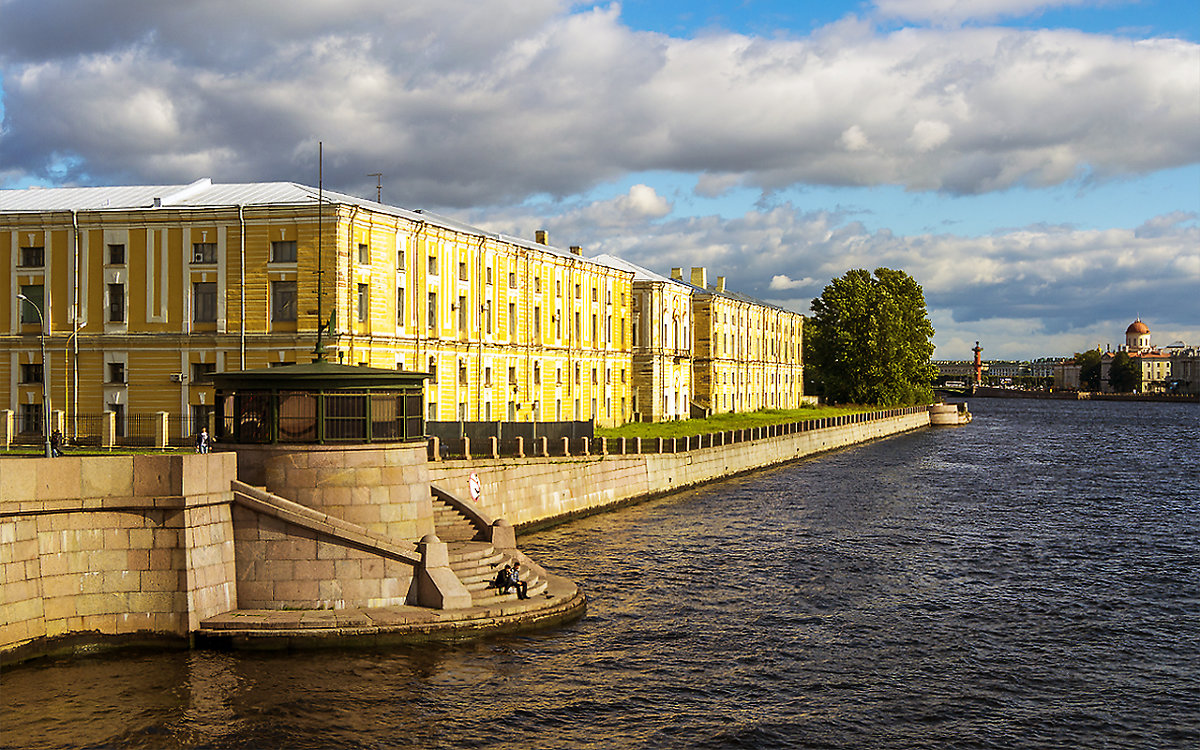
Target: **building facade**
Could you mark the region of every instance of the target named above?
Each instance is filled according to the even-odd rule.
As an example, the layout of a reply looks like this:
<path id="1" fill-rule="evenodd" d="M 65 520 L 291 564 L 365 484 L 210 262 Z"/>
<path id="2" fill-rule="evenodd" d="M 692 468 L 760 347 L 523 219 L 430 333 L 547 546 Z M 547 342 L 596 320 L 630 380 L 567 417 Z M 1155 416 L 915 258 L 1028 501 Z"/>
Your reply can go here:
<path id="1" fill-rule="evenodd" d="M 311 361 L 320 329 L 329 361 L 430 373 L 425 394 L 426 417 L 438 420 L 590 420 L 604 426 L 627 422 L 633 412 L 627 386 L 632 376 L 630 317 L 632 274 L 547 245 L 544 235 L 533 241 L 487 233 L 447 219 L 290 183 L 219 185 L 203 179 L 190 185 L 0 191 L 0 265 L 9 276 L 8 304 L 0 304 L 0 383 L 7 384 L 7 407 L 17 412 L 20 432 L 41 432 L 43 376 L 53 410 L 65 413 L 65 433 L 76 434 L 80 419 L 112 411 L 122 432 L 131 416 L 167 412 L 178 417 L 177 434 L 192 434 L 213 410 L 210 373 Z"/>
<path id="2" fill-rule="evenodd" d="M 632 362 L 631 399 L 634 421 L 670 421 L 690 418 L 693 398 L 693 336 L 692 287 L 611 255 L 601 255 L 594 258 L 597 262 L 631 272 L 633 276 L 631 314 Z"/>
<path id="3" fill-rule="evenodd" d="M 698 407 L 712 413 L 740 412 L 771 408 L 787 409 L 801 407 L 803 400 L 803 315 L 725 289 L 725 277 L 717 277 L 716 285 L 708 286 L 706 268 L 691 268 L 689 284 L 692 288 L 694 331 L 694 352 L 693 375 L 695 398 Z M 674 268 L 671 277 L 682 283 L 682 269 Z"/>

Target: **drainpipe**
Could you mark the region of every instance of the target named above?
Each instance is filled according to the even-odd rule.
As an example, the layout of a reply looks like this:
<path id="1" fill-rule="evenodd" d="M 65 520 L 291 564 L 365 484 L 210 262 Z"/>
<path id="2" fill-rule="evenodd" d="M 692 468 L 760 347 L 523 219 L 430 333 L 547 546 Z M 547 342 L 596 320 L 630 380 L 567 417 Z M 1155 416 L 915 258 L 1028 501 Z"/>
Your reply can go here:
<path id="1" fill-rule="evenodd" d="M 70 344 L 73 355 L 71 399 L 64 399 L 71 404 L 72 422 L 72 441 L 78 440 L 78 369 L 79 359 L 77 334 L 80 328 L 79 324 L 80 316 L 79 304 L 81 263 L 78 216 L 77 211 L 71 210 L 74 235 L 73 249 L 74 255 L 75 281 L 73 293 L 74 318 Z M 64 347 L 64 357 L 68 348 Z"/>
<path id="2" fill-rule="evenodd" d="M 242 204 L 237 204 L 240 230 L 240 363 L 240 370 L 246 370 L 246 349 L 245 286 L 245 262 L 246 240 L 246 228 Z"/>

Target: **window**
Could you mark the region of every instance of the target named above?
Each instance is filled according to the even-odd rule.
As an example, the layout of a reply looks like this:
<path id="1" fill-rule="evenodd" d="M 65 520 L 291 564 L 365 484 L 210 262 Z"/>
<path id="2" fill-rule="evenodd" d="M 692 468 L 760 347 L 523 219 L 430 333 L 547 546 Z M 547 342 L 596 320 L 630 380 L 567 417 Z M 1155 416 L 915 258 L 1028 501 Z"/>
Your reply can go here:
<path id="1" fill-rule="evenodd" d="M 427 421 L 437 421 L 438 412 L 437 403 L 432 401 L 428 403 L 427 412 Z"/>
<path id="2" fill-rule="evenodd" d="M 486 366 L 484 373 L 484 387 L 492 387 L 492 366 Z"/>
<path id="3" fill-rule="evenodd" d="M 581 285 L 577 283 L 575 286 L 575 297 L 578 299 L 582 298 L 581 297 Z"/>
<path id="4" fill-rule="evenodd" d="M 358 322 L 363 323 L 367 322 L 369 315 L 369 285 L 361 283 L 357 285 L 357 318 Z"/>
<path id="5" fill-rule="evenodd" d="M 562 331 L 561 310 L 559 310 L 554 314 L 555 328 L 555 335 L 556 339 L 561 340 L 562 336 Z"/>
<path id="6" fill-rule="evenodd" d="M 44 310 L 44 285 L 22 285 L 19 292 L 27 299 L 21 301 L 20 323 L 25 324 L 37 324 L 41 323 L 40 311 Z"/>
<path id="7" fill-rule="evenodd" d="M 429 382 L 435 384 L 438 382 L 438 366 L 436 357 L 430 356 L 428 366 L 428 371 L 430 375 Z"/>
<path id="8" fill-rule="evenodd" d="M 595 345 L 599 343 L 597 339 L 597 315 L 592 313 L 591 320 L 591 342 Z"/>
<path id="9" fill-rule="evenodd" d="M 109 362 L 107 365 L 107 382 L 111 384 L 122 384 L 126 383 L 125 370 L 125 363 L 121 362 Z"/>
<path id="10" fill-rule="evenodd" d="M 468 272 L 466 263 L 460 261 L 458 265 L 458 276 L 459 280 L 464 281 L 468 281 Z"/>
<path id="11" fill-rule="evenodd" d="M 591 373 L 593 386 L 598 384 L 598 371 L 596 367 L 593 367 Z"/>
<path id="12" fill-rule="evenodd" d="M 297 241 L 294 240 L 290 241 L 271 241 L 271 262 L 280 263 L 293 263 L 297 262 Z"/>
<path id="13" fill-rule="evenodd" d="M 438 327 L 437 304 L 437 292 L 428 292 L 427 312 L 428 330 L 435 333 Z"/>
<path id="14" fill-rule="evenodd" d="M 611 368 L 606 368 L 606 376 L 605 380 L 606 384 L 612 384 L 612 372 Z"/>
<path id="15" fill-rule="evenodd" d="M 29 246 L 20 248 L 20 259 L 19 266 L 24 267 L 41 267 L 45 265 L 45 254 L 43 246 Z"/>
<path id="16" fill-rule="evenodd" d="M 41 383 L 43 379 L 43 368 L 42 364 L 20 364 L 20 382 L 24 384 Z"/>
<path id="17" fill-rule="evenodd" d="M 594 303 L 598 301 L 597 289 L 594 285 L 591 289 L 591 301 Z"/>
<path id="18" fill-rule="evenodd" d="M 541 291 L 541 280 L 540 276 L 535 276 L 534 280 L 535 282 L 535 293 L 540 295 Z"/>
<path id="19" fill-rule="evenodd" d="M 486 332 L 490 336 L 493 330 L 492 315 L 492 308 L 491 299 L 484 302 L 484 308 Z"/>
<path id="20" fill-rule="evenodd" d="M 216 322 L 217 317 L 217 301 L 216 282 L 193 282 L 193 322 L 202 323 Z"/>
<path id="21" fill-rule="evenodd" d="M 430 255 L 428 257 L 428 275 L 433 276 L 438 276 L 439 274 L 437 255 L 431 251 Z"/>
<path id="22" fill-rule="evenodd" d="M 556 280 L 556 296 L 561 297 L 562 295 L 561 280 Z"/>
<path id="23" fill-rule="evenodd" d="M 116 437 L 125 437 L 124 405 L 117 403 L 107 404 L 107 410 L 113 413 L 115 417 L 115 427 Z"/>
<path id="24" fill-rule="evenodd" d="M 517 280 L 515 272 L 509 272 L 509 288 L 513 289 L 517 289 Z"/>
<path id="25" fill-rule="evenodd" d="M 370 248 L 368 244 L 364 243 L 359 243 L 357 247 L 358 249 L 357 258 L 359 264 L 367 265 L 371 263 Z"/>
<path id="26" fill-rule="evenodd" d="M 217 262 L 217 243 L 213 242 L 201 242 L 197 243 L 193 243 L 193 264 L 213 264 Z"/>
<path id="27" fill-rule="evenodd" d="M 108 263 L 111 265 L 125 265 L 125 244 L 110 244 L 107 246 L 108 252 Z"/>
<path id="28" fill-rule="evenodd" d="M 19 405 L 18 422 L 19 422 L 18 431 L 22 433 L 31 433 L 38 434 L 43 432 L 43 414 L 44 410 L 42 404 L 23 403 Z"/>
<path id="29" fill-rule="evenodd" d="M 468 372 L 466 362 L 460 359 L 458 367 L 458 381 L 459 385 L 464 386 L 468 385 Z"/>
<path id="30" fill-rule="evenodd" d="M 486 285 L 493 285 L 493 271 L 490 266 L 486 268 L 485 281 Z"/>
<path id="31" fill-rule="evenodd" d="M 271 317 L 273 322 L 293 322 L 297 320 L 297 281 L 271 281 Z"/>
<path id="32" fill-rule="evenodd" d="M 534 323 L 533 340 L 540 343 L 541 339 L 541 310 L 540 306 L 534 306 Z"/>
<path id="33" fill-rule="evenodd" d="M 467 331 L 468 321 L 466 297 L 461 295 L 458 298 L 458 321 L 460 334 L 465 336 Z"/>
<path id="34" fill-rule="evenodd" d="M 533 381 L 535 386 L 541 386 L 541 368 L 539 362 L 535 362 L 534 366 L 533 377 Z"/>
<path id="35" fill-rule="evenodd" d="M 517 386 L 516 366 L 508 366 L 508 382 L 511 387 L 515 390 Z"/>
<path id="36" fill-rule="evenodd" d="M 125 322 L 125 290 L 123 284 L 108 284 L 108 322 Z"/>
<path id="37" fill-rule="evenodd" d="M 562 375 L 562 371 L 561 367 L 556 367 L 556 385 L 562 385 L 563 381 Z"/>
<path id="38" fill-rule="evenodd" d="M 406 254 L 404 249 L 397 249 L 397 270 L 405 270 L 406 266 Z"/>
<path id="39" fill-rule="evenodd" d="M 195 383 L 204 383 L 212 381 L 210 376 L 215 372 L 216 367 L 215 363 L 207 363 L 200 362 L 191 364 L 191 380 Z"/>
<path id="40" fill-rule="evenodd" d="M 509 303 L 509 321 L 508 326 L 510 339 L 515 342 L 517 337 L 517 320 L 516 307 L 515 303 Z"/>
<path id="41" fill-rule="evenodd" d="M 396 309 L 397 315 L 397 326 L 405 326 L 405 312 L 406 306 L 405 287 L 398 287 L 397 290 Z"/>

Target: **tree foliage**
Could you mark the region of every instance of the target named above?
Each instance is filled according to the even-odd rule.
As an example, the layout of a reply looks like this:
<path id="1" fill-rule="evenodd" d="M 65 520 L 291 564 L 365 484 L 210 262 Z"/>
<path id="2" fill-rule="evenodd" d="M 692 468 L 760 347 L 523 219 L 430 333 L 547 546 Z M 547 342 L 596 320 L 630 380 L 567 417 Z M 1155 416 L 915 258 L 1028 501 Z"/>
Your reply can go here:
<path id="1" fill-rule="evenodd" d="M 1101 382 L 1101 353 L 1097 348 L 1074 354 L 1074 362 L 1080 366 L 1080 384 L 1081 388 L 1092 391 L 1099 391 Z"/>
<path id="2" fill-rule="evenodd" d="M 1139 363 L 1133 361 L 1127 352 L 1121 351 L 1114 354 L 1109 370 L 1109 382 L 1115 392 L 1122 393 L 1132 392 L 1140 382 L 1141 376 Z"/>
<path id="3" fill-rule="evenodd" d="M 932 385 L 938 371 L 931 361 L 934 329 L 928 318 L 922 288 L 905 272 L 880 267 L 872 275 L 864 269 L 855 269 L 832 281 L 812 303 L 813 316 L 806 326 L 806 366 L 828 401 L 893 406 L 932 401 Z"/>

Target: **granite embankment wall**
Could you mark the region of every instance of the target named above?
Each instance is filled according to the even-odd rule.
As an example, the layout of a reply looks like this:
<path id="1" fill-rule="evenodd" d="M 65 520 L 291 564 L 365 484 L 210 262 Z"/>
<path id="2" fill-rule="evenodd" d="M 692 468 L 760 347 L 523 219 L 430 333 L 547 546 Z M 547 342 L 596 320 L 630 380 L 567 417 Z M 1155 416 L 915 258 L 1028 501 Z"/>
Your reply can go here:
<path id="1" fill-rule="evenodd" d="M 140 635 L 185 637 L 205 618 L 236 608 L 236 593 L 230 481 L 235 478 L 236 462 L 232 454 L 175 456 L 117 456 L 5 459 L 0 463 L 0 650 L 7 651 L 29 642 L 85 634 L 134 637 Z"/>
<path id="2" fill-rule="evenodd" d="M 736 475 L 740 473 L 931 425 L 929 410 L 919 407 L 821 421 L 827 427 L 806 423 L 754 430 L 764 436 L 751 440 L 746 433 L 719 433 L 691 439 L 690 449 L 680 452 L 624 454 L 614 453 L 566 457 L 480 458 L 433 461 L 429 465 L 429 482 L 464 498 L 470 497 L 468 481 L 472 473 L 477 475 L 483 488 L 478 503 L 492 517 L 506 519 L 515 526 L 532 526 Z"/>

